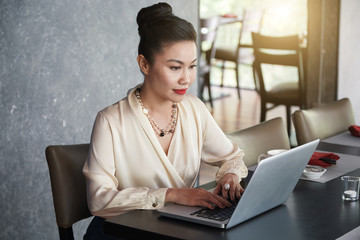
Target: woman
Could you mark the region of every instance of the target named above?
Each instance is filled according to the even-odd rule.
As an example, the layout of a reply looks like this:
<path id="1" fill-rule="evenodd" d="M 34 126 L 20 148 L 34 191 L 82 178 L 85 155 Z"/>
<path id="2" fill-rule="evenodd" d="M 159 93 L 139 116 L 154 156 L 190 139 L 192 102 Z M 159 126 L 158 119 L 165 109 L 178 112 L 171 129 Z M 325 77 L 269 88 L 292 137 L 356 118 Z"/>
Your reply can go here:
<path id="1" fill-rule="evenodd" d="M 93 222 L 101 222 L 103 218 L 120 214 L 133 209 L 158 209 L 170 202 L 186 205 L 213 208 L 217 206 L 221 208 L 228 207 L 235 198 L 239 198 L 243 190 L 239 183 L 247 174 L 247 170 L 242 159 L 243 153 L 237 146 L 229 141 L 213 119 L 206 107 L 197 97 L 185 93 L 196 77 L 196 32 L 190 23 L 174 15 L 170 6 L 165 3 L 160 3 L 141 9 L 137 16 L 138 30 L 140 37 L 137 61 L 144 78 L 144 83 L 130 90 L 126 98 L 100 111 L 95 121 L 90 146 L 89 156 L 83 170 L 86 177 L 89 209 L 95 217 Z M 217 186 L 213 193 L 197 188 L 193 188 L 199 173 L 201 159 L 210 164 L 220 166 L 216 176 Z"/>

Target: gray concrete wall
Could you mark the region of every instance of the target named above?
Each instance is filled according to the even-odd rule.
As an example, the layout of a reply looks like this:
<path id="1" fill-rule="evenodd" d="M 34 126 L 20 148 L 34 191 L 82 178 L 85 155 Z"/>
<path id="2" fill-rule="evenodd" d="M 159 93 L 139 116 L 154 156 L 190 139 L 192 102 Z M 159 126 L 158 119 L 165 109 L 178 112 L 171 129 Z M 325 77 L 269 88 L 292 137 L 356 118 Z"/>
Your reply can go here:
<path id="1" fill-rule="evenodd" d="M 151 0 L 90 0 L 86 1 L 74 0 L 49 1 L 45 0 L 24 1 L 20 0 L 1 0 L 0 5 L 0 106 L 1 110 L 0 123 L 0 213 L 0 239 L 58 239 L 58 235 L 53 206 L 49 177 L 44 151 L 47 145 L 84 143 L 89 141 L 92 126 L 96 113 L 104 107 L 113 103 L 124 97 L 129 88 L 143 80 L 136 64 L 138 38 L 135 18 L 139 8 L 159 2 Z M 187 19 L 197 26 L 198 22 L 198 0 L 169 0 L 176 14 Z M 76 239 L 81 239 L 89 220 L 74 225 Z M 197 88 L 196 82 L 190 91 L 196 94 Z"/>

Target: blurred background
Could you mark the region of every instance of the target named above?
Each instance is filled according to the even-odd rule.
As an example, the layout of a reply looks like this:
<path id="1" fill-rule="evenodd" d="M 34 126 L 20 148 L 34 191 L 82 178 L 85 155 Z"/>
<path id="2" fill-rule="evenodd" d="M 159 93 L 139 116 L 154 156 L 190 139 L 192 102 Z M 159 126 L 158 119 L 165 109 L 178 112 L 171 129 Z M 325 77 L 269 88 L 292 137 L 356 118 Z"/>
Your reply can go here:
<path id="1" fill-rule="evenodd" d="M 307 20 L 308 16 L 307 5 L 307 0 L 245 0 L 241 1 L 235 0 L 200 0 L 200 18 L 208 18 L 217 15 L 224 15 L 229 14 L 235 16 L 242 17 L 243 12 L 247 9 L 256 9 L 265 10 L 264 13 L 261 29 L 261 34 L 273 36 L 283 36 L 297 34 L 306 38 L 307 32 Z M 240 81 L 241 88 L 254 89 L 254 83 L 252 75 L 252 68 L 248 64 L 240 67 L 241 83 Z M 236 34 L 228 28 L 224 26 L 218 30 L 217 40 L 217 45 L 232 44 L 231 41 L 236 41 Z M 274 85 L 282 80 L 280 79 L 286 79 L 289 75 L 293 75 L 295 70 L 283 67 L 277 69 L 276 76 L 272 77 Z M 234 80 L 235 76 L 235 71 L 227 71 L 224 81 L 224 85 L 228 86 L 235 87 L 236 83 Z M 220 85 L 220 81 L 221 77 L 220 68 L 212 68 L 212 84 L 216 85 Z M 235 66 L 231 63 L 226 63 L 230 68 Z M 247 38 L 251 38 L 248 34 Z"/>

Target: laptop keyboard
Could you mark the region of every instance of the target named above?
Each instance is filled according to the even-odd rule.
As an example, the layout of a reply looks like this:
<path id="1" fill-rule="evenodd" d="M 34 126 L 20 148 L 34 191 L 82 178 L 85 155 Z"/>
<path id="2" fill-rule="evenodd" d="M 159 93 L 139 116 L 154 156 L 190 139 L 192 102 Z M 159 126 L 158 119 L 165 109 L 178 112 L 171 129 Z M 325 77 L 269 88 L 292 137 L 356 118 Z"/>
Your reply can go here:
<path id="1" fill-rule="evenodd" d="M 236 207 L 236 204 L 234 204 L 230 207 L 226 208 L 216 208 L 214 209 L 204 208 L 200 210 L 196 211 L 190 214 L 199 217 L 210 219 L 217 221 L 223 221 L 230 218 L 232 215 Z"/>

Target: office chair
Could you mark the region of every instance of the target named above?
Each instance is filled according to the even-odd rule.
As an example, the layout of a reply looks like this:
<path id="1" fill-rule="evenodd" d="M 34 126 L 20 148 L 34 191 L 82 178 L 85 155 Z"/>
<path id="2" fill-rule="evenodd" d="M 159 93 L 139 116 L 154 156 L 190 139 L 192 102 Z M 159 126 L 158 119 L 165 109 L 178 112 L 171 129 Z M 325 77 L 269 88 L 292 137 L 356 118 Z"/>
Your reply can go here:
<path id="1" fill-rule="evenodd" d="M 286 114 L 288 135 L 290 136 L 291 128 L 291 106 L 298 106 L 302 109 L 305 108 L 305 85 L 302 56 L 298 36 L 296 35 L 281 37 L 273 37 L 261 35 L 257 33 L 252 33 L 254 52 L 255 57 L 254 66 L 256 77 L 257 86 L 258 86 L 257 92 L 259 93 L 261 101 L 261 111 L 260 122 L 265 121 L 266 117 L 266 112 L 280 105 L 284 105 L 286 108 Z M 292 76 L 284 82 L 271 87 L 269 85 L 268 78 L 269 74 L 265 75 L 262 67 L 265 65 L 295 67 L 297 72 L 296 76 Z M 267 107 L 269 103 L 271 106 Z"/>
<path id="2" fill-rule="evenodd" d="M 272 119 L 253 126 L 248 128 L 232 132 L 226 134 L 228 138 L 238 145 L 245 153 L 243 159 L 247 167 L 257 164 L 257 159 L 260 154 L 265 153 L 269 150 L 274 149 L 290 149 L 290 144 L 285 125 L 281 116 L 276 118 Z"/>
<path id="3" fill-rule="evenodd" d="M 80 144 L 78 145 L 68 145 L 48 146 L 45 151 L 47 161 L 49 169 L 55 212 L 60 238 L 62 240 L 74 240 L 72 225 L 77 222 L 92 216 L 88 208 L 87 202 L 85 177 L 82 172 L 82 168 L 88 156 L 89 144 Z"/>
<path id="4" fill-rule="evenodd" d="M 295 129 L 296 137 L 298 144 L 301 145 L 316 139 L 324 139 L 348 130 L 348 127 L 355 124 L 355 120 L 351 102 L 348 98 L 344 98 L 333 102 L 325 104 L 321 106 L 305 110 L 296 110 L 292 116 Z"/>

